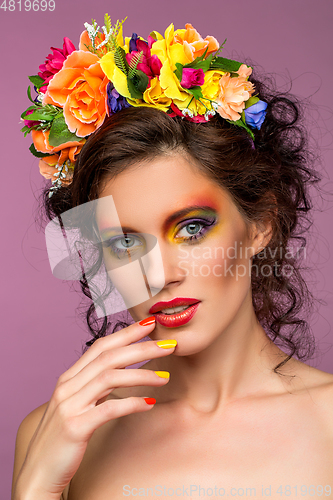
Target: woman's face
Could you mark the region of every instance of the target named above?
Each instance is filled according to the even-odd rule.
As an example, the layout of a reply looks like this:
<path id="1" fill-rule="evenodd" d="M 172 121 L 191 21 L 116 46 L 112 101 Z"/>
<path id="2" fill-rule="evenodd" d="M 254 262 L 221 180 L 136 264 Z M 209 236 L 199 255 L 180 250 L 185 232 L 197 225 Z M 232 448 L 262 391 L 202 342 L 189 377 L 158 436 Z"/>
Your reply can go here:
<path id="1" fill-rule="evenodd" d="M 264 235 L 247 226 L 227 191 L 208 178 L 184 157 L 180 154 L 156 159 L 148 163 L 131 167 L 109 181 L 100 194 L 100 198 L 112 195 L 121 227 L 130 229 L 108 231 L 105 214 L 97 218 L 106 244 L 103 249 L 105 262 L 119 262 L 133 253 L 143 251 L 147 235 L 152 235 L 158 242 L 164 273 L 164 286 L 160 286 L 160 274 L 153 264 L 151 273 L 147 272 L 149 286 L 158 289 L 158 294 L 128 309 L 135 322 L 154 314 L 157 321 L 156 328 L 150 336 L 153 340 L 173 338 L 179 341 L 175 354 L 194 354 L 204 349 L 226 330 L 245 327 L 252 313 L 250 269 L 252 256 L 260 250 Z M 177 307 L 177 300 L 175 304 L 156 304 L 160 302 L 168 302 L 173 299 L 185 299 L 185 305 L 178 300 L 180 309 L 189 306 L 184 312 L 170 311 L 170 306 Z"/>

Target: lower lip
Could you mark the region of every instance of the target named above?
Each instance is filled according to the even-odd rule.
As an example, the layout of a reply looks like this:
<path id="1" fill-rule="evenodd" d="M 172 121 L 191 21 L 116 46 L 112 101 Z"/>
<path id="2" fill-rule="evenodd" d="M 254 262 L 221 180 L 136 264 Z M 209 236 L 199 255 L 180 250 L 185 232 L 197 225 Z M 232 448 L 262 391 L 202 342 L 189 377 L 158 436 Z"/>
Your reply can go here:
<path id="1" fill-rule="evenodd" d="M 159 312 L 154 314 L 156 321 L 163 326 L 173 328 L 181 326 L 187 323 L 191 320 L 195 313 L 200 303 L 199 302 L 192 305 L 185 310 L 178 313 L 173 314 L 169 315 Z"/>

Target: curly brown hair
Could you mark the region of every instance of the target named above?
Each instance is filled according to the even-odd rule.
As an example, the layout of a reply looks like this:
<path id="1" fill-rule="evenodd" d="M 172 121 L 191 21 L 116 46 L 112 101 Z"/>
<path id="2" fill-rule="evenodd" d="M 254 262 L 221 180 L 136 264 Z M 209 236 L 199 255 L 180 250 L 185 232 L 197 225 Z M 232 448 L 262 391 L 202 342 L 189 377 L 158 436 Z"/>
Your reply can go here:
<path id="1" fill-rule="evenodd" d="M 48 197 L 49 187 L 43 192 L 43 200 L 46 216 L 50 219 L 76 206 L 98 198 L 98 194 L 104 181 L 113 177 L 135 163 L 149 160 L 174 152 L 189 156 L 195 161 L 206 175 L 228 191 L 246 221 L 259 223 L 269 219 L 272 225 L 272 237 L 265 249 L 253 257 L 252 268 L 252 299 L 256 316 L 271 340 L 281 347 L 287 357 L 273 368 L 276 373 L 294 355 L 301 360 L 308 360 L 315 352 L 316 342 L 308 323 L 304 318 L 305 312 L 310 310 L 314 299 L 301 273 L 302 251 L 307 243 L 303 234 L 311 224 L 308 212 L 312 209 L 309 196 L 309 186 L 318 183 L 320 178 L 314 167 L 314 158 L 309 149 L 306 130 L 302 123 L 301 107 L 295 97 L 273 91 L 260 81 L 250 77 L 255 86 L 257 95 L 268 104 L 266 117 L 261 129 L 254 131 L 255 141 L 250 140 L 246 131 L 224 120 L 217 114 L 208 123 L 194 123 L 180 117 L 170 117 L 167 113 L 151 107 L 130 107 L 109 117 L 99 129 L 89 137 L 81 151 L 76 165 L 72 184 L 60 188 L 52 197 Z M 98 338 L 106 335 L 112 326 L 114 331 L 129 324 L 125 321 L 117 321 L 115 325 L 109 317 L 98 318 L 92 302 L 85 315 L 92 338 L 86 344 L 85 351 Z M 84 294 L 91 299 L 86 276 L 80 282 Z M 293 242 L 299 245 L 298 251 L 290 257 L 290 246 Z M 287 273 L 277 272 L 286 266 L 291 272 Z M 103 261 L 101 256 L 94 264 L 95 268 Z"/>

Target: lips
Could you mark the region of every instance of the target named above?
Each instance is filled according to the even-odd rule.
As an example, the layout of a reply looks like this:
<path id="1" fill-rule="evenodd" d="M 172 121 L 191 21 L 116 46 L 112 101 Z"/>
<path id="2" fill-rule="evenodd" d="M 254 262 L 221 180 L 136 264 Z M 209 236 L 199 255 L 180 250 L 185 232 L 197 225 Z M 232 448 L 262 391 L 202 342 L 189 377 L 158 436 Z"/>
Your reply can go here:
<path id="1" fill-rule="evenodd" d="M 170 301 L 162 301 L 155 304 L 149 309 L 149 313 L 151 314 L 156 313 L 164 309 L 175 307 L 186 306 L 195 304 L 201 301 L 197 300 L 199 299 L 187 298 L 175 298 Z"/>
<path id="2" fill-rule="evenodd" d="M 172 300 L 167 302 L 159 302 L 150 308 L 149 312 L 154 315 L 157 322 L 164 326 L 173 328 L 181 326 L 187 323 L 191 320 L 195 313 L 200 303 L 197 299 L 185 298 L 176 298 Z M 166 309 L 174 307 L 179 307 L 181 306 L 189 306 L 185 310 L 172 314 L 166 314 L 161 312 L 162 309 Z"/>

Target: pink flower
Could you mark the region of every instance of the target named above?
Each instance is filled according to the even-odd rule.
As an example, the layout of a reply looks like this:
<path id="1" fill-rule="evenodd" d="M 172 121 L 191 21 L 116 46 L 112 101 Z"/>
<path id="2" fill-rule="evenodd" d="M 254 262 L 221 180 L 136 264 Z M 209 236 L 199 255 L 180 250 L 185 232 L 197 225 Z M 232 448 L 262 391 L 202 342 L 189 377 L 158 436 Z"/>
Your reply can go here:
<path id="1" fill-rule="evenodd" d="M 39 124 L 41 122 L 37 121 L 36 121 L 24 119 L 24 122 L 25 126 L 29 127 L 30 128 L 34 126 Z M 26 112 L 26 116 L 33 113 L 34 111 L 35 110 L 30 110 Z"/>
<path id="2" fill-rule="evenodd" d="M 218 106 L 217 111 L 221 117 L 232 121 L 236 121 L 241 118 L 241 114 L 245 107 L 245 103 L 254 91 L 254 87 L 252 83 L 248 81 L 243 77 L 230 77 L 230 73 L 225 73 L 221 78 L 219 82 L 220 92 L 217 101 Z"/>
<path id="3" fill-rule="evenodd" d="M 152 44 L 155 40 L 150 37 L 149 36 L 148 43 L 133 36 L 137 34 L 133 34 L 131 41 L 130 49 L 136 47 L 137 50 L 132 50 L 126 54 L 126 59 L 129 65 L 134 55 L 138 55 L 142 50 L 143 54 L 141 58 L 141 62 L 137 65 L 137 69 L 140 70 L 148 76 L 149 80 L 155 76 L 159 76 L 162 64 L 157 55 L 151 55 L 150 49 Z"/>
<path id="4" fill-rule="evenodd" d="M 71 54 L 75 49 L 75 47 L 69 38 L 64 37 L 63 49 L 51 47 L 53 54 L 49 54 L 46 59 L 44 64 L 39 66 L 39 71 L 38 75 L 44 80 L 44 85 L 40 89 L 41 92 L 45 93 L 49 82 L 53 77 L 57 73 L 62 69 L 63 64 L 69 54 Z"/>
<path id="5" fill-rule="evenodd" d="M 187 68 L 183 68 L 182 76 L 181 85 L 184 88 L 190 88 L 194 86 L 200 86 L 204 84 L 204 73 L 202 69 Z"/>

